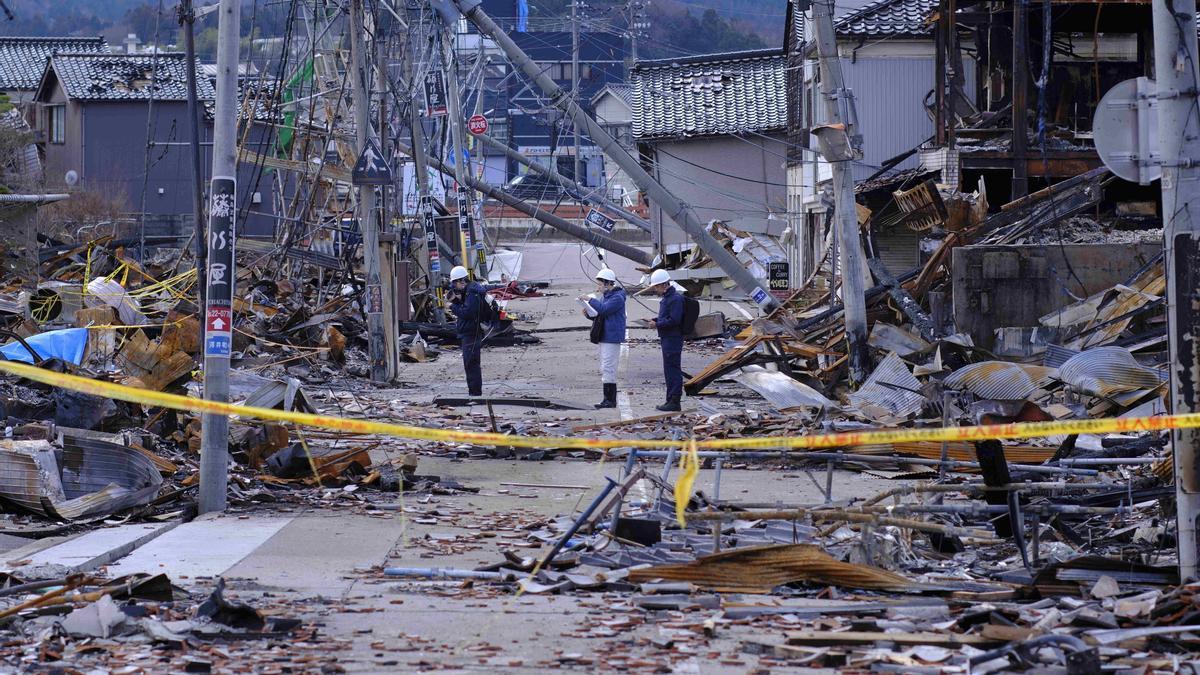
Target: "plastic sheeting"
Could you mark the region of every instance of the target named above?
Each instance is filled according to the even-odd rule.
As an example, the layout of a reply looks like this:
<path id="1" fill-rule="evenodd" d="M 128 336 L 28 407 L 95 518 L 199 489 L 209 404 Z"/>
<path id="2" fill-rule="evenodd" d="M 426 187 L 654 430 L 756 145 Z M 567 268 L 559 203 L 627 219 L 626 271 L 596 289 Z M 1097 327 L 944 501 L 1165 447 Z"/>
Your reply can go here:
<path id="1" fill-rule="evenodd" d="M 15 341 L 0 347 L 0 355 L 9 360 L 33 364 L 38 360 L 57 358 L 75 365 L 81 364 L 87 346 L 88 328 L 72 328 L 42 333 L 25 338 L 25 342 L 37 353 L 36 358 L 20 342 Z"/>

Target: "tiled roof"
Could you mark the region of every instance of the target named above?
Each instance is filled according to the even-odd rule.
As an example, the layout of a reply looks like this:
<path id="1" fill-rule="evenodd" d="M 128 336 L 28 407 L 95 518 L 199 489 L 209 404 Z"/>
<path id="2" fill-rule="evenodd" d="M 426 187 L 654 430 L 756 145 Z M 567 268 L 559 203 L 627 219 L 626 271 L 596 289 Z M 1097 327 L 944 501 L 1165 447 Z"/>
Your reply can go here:
<path id="1" fill-rule="evenodd" d="M 56 52 L 89 53 L 108 53 L 108 46 L 103 37 L 88 38 L 78 37 L 0 37 L 0 90 L 32 90 L 36 88 L 44 70 L 47 57 Z"/>
<path id="2" fill-rule="evenodd" d="M 633 136 L 638 139 L 673 138 L 779 130 L 786 127 L 786 76 L 785 57 L 779 49 L 711 55 L 682 60 L 639 63 L 631 73 L 632 94 Z"/>
<path id="3" fill-rule="evenodd" d="M 932 33 L 932 26 L 927 23 L 927 19 L 937 8 L 938 4 L 937 0 L 877 0 L 857 10 L 837 18 L 835 22 L 835 30 L 839 36 L 924 36 Z"/>
<path id="4" fill-rule="evenodd" d="M 608 91 L 628 105 L 632 105 L 632 86 L 625 83 L 608 83 L 591 98 L 593 104 Z"/>
<path id="5" fill-rule="evenodd" d="M 157 54 L 56 54 L 50 59 L 50 64 L 69 97 L 78 100 L 105 101 L 143 101 L 153 98 L 159 101 L 181 101 L 187 99 L 187 59 L 182 53 L 161 53 Z M 216 97 L 209 79 L 197 76 L 197 95 L 200 100 L 210 100 Z"/>

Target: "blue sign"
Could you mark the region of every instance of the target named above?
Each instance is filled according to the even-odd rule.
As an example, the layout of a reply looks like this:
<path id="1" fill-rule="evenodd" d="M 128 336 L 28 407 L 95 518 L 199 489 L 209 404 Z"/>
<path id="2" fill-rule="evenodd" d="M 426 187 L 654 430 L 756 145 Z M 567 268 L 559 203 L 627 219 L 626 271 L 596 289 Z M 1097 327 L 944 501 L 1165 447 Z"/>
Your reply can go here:
<path id="1" fill-rule="evenodd" d="M 210 335 L 206 337 L 205 356 L 229 356 L 231 353 L 231 340 L 229 336 L 225 335 Z"/>
<path id="2" fill-rule="evenodd" d="M 752 294 L 752 298 L 756 304 L 762 304 L 766 299 L 768 295 L 767 292 L 760 287 L 756 287 Z"/>

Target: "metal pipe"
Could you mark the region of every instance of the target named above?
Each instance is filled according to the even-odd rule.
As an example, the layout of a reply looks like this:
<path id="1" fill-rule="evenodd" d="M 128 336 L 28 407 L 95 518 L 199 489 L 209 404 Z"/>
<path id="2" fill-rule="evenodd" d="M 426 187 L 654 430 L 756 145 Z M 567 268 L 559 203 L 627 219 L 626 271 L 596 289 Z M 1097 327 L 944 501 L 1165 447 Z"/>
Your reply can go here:
<path id="1" fill-rule="evenodd" d="M 460 11 L 479 28 L 480 32 L 493 39 L 510 60 L 521 69 L 532 82 L 545 93 L 550 102 L 564 111 L 574 124 L 583 129 L 605 154 L 612 158 L 653 202 L 659 205 L 720 268 L 766 313 L 773 311 L 780 304 L 729 251 L 709 233 L 690 207 L 676 197 L 646 171 L 637 159 L 631 155 L 566 92 L 553 81 L 481 8 L 481 0 L 452 0 Z"/>
<path id="2" fill-rule="evenodd" d="M 1057 464 L 1063 466 L 1098 466 L 1121 465 L 1141 465 L 1154 464 L 1162 461 L 1162 458 L 1148 457 L 1128 457 L 1126 458 L 1088 458 L 1066 459 L 1057 460 Z"/>
<path id="3" fill-rule="evenodd" d="M 385 576 L 394 577 L 409 577 L 435 579 L 462 579 L 503 581 L 503 574 L 498 572 L 459 569 L 451 568 L 421 568 L 399 567 L 385 567 L 384 572 Z"/>
<path id="4" fill-rule="evenodd" d="M 610 478 L 605 477 L 607 484 L 600 493 L 566 532 L 538 565 L 537 570 L 546 567 L 587 520 L 611 491 L 617 487 L 617 483 Z"/>
<path id="5" fill-rule="evenodd" d="M 899 461 L 906 463 L 927 466 L 942 466 L 940 460 L 889 455 L 871 455 L 833 452 L 771 451 L 699 451 L 698 456 L 702 458 L 749 459 L 784 458 L 798 460 L 820 460 L 849 461 L 867 463 L 893 463 Z M 1037 465 L 1013 464 L 1013 470 L 1041 474 L 1065 474 L 1081 476 L 1098 476 L 1098 470 Z M 670 450 L 639 450 L 639 458 L 661 458 L 670 456 Z M 953 468 L 963 468 L 978 469 L 980 465 L 976 462 L 948 460 L 946 466 Z"/>

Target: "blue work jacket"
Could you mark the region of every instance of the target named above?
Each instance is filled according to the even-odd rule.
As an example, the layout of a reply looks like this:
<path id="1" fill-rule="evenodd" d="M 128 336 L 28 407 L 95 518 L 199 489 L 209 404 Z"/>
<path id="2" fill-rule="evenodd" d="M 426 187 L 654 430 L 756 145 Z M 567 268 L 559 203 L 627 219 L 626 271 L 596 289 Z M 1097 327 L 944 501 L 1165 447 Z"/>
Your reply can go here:
<path id="1" fill-rule="evenodd" d="M 467 285 L 458 301 L 451 303 L 451 310 L 456 318 L 456 331 L 460 339 L 475 340 L 480 331 L 481 310 L 484 304 L 486 291 L 478 282 L 472 282 Z"/>
<path id="2" fill-rule="evenodd" d="M 683 296 L 671 285 L 665 294 L 661 297 L 659 311 L 655 324 L 660 338 L 682 338 L 682 330 L 684 307 Z"/>
<path id="3" fill-rule="evenodd" d="M 603 298 L 595 298 L 589 299 L 589 305 L 598 312 L 593 321 L 603 321 L 603 326 L 601 338 L 601 343 L 625 343 L 626 329 L 626 291 L 618 286 L 605 292 Z"/>

